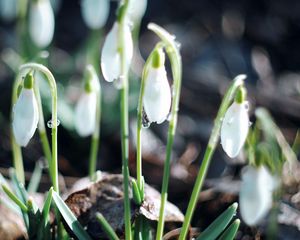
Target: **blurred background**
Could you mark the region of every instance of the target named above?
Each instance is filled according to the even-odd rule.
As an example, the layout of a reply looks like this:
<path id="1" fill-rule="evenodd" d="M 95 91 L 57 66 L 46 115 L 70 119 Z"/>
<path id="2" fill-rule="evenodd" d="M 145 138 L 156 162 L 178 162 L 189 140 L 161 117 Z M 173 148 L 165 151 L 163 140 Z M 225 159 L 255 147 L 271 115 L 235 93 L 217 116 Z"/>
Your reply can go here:
<path id="1" fill-rule="evenodd" d="M 174 35 L 180 44 L 183 64 L 183 76 L 178 125 L 172 158 L 173 164 L 169 190 L 169 199 L 184 211 L 200 164 L 221 99 L 230 81 L 238 74 L 245 74 L 249 97 L 251 121 L 256 122 L 252 114 L 256 107 L 262 106 L 268 109 L 283 132 L 289 143 L 293 142 L 300 120 L 300 2 L 296 0 L 218 0 L 189 0 L 185 1 L 171 0 L 149 0 L 143 20 L 133 25 L 135 41 L 138 46 L 135 53 L 130 79 L 130 116 L 131 142 L 130 149 L 131 175 L 135 175 L 135 135 L 136 113 L 140 82 L 140 75 L 144 61 L 158 40 L 155 35 L 146 29 L 148 22 L 154 22 L 162 26 Z M 95 66 L 100 78 L 103 92 L 101 131 L 101 142 L 98 159 L 98 169 L 119 174 L 121 167 L 121 152 L 119 122 L 119 98 L 117 89 L 103 80 L 100 68 L 100 54 L 105 35 L 112 27 L 118 2 L 110 1 L 107 20 L 103 28 L 92 30 L 87 26 L 82 15 L 81 0 L 54 0 L 50 1 L 54 10 L 55 18 L 54 36 L 50 45 L 44 49 L 37 48 L 28 33 L 28 14 L 17 14 L 19 10 L 24 8 L 21 3 L 27 1 L 7 0 L 0 0 L 0 153 L 0 171 L 6 176 L 8 168 L 12 166 L 12 156 L 10 142 L 10 118 L 12 85 L 19 65 L 33 59 L 48 66 L 57 80 L 59 97 L 58 114 L 60 122 L 58 139 L 59 171 L 65 178 L 66 184 L 72 184 L 76 178 L 87 176 L 90 138 L 79 138 L 74 129 L 74 106 L 80 95 L 83 72 L 86 64 L 91 63 Z M 230 203 L 237 199 L 239 172 L 245 161 L 245 156 L 240 156 L 234 162 L 227 157 L 219 146 L 214 156 L 205 185 L 194 220 L 194 225 L 203 227 L 209 223 Z M 143 131 L 145 138 L 143 145 L 143 165 L 146 182 L 160 189 L 168 124 L 154 125 Z M 23 151 L 25 168 L 28 179 L 35 163 L 44 155 L 37 135 Z M 281 224 L 277 239 L 299 239 L 300 213 L 291 224 Z M 261 227 L 253 228 L 243 226 L 238 239 L 265 239 L 268 225 L 264 222 Z M 49 88 L 41 76 L 41 91 L 46 122 L 50 117 L 51 106 Z M 292 205 L 294 212 L 300 211 L 299 203 Z M 46 174 L 41 186 L 48 184 Z M 168 76 L 171 83 L 171 74 L 168 70 Z M 298 192 L 297 185 L 294 193 Z"/>

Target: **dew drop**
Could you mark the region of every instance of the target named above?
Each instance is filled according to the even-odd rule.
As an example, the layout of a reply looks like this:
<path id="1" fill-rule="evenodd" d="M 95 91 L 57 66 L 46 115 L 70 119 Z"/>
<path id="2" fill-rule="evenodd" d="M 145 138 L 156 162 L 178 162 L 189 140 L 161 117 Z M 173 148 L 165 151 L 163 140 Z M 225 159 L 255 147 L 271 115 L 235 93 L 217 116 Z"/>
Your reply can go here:
<path id="1" fill-rule="evenodd" d="M 175 35 L 171 35 L 171 39 L 174 40 L 176 39 L 176 36 Z"/>
<path id="2" fill-rule="evenodd" d="M 231 125 L 233 122 L 234 118 L 232 117 L 227 121 L 227 125 Z"/>
<path id="3" fill-rule="evenodd" d="M 248 125 L 250 128 L 253 124 L 253 122 L 249 121 Z"/>
<path id="4" fill-rule="evenodd" d="M 54 127 L 53 120 L 52 119 L 47 122 L 47 127 L 52 129 Z M 57 119 L 57 122 L 56 127 L 60 125 L 60 120 Z"/>
<path id="5" fill-rule="evenodd" d="M 181 43 L 177 42 L 175 44 L 178 49 L 180 50 L 181 47 Z"/>
<path id="6" fill-rule="evenodd" d="M 116 88 L 120 90 L 120 88 L 121 90 L 124 84 L 125 77 L 122 75 L 120 76 L 115 80 L 114 81 L 113 83 Z"/>
<path id="7" fill-rule="evenodd" d="M 142 116 L 142 127 L 145 128 L 149 128 L 150 127 L 151 123 L 149 120 L 145 111 L 143 107 Z"/>
<path id="8" fill-rule="evenodd" d="M 248 111 L 249 111 L 249 102 L 247 101 L 245 101 L 244 106 L 245 110 Z"/>

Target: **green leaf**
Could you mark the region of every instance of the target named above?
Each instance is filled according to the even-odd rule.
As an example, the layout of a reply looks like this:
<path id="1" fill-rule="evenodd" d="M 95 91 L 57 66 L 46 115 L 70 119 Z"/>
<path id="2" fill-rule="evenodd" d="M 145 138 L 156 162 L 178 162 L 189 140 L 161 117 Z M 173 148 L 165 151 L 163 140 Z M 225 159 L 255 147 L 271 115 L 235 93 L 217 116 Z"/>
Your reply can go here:
<path id="1" fill-rule="evenodd" d="M 109 239 L 114 240 L 119 240 L 118 236 L 117 235 L 105 218 L 100 212 L 99 212 L 96 213 L 96 218 L 97 220 L 100 224 L 103 231 L 105 232 Z"/>
<path id="2" fill-rule="evenodd" d="M 234 203 L 229 207 L 212 223 L 198 236 L 196 240 L 213 240 L 217 238 L 224 230 L 228 225 L 232 219 L 235 215 L 237 210 L 238 204 L 236 203 Z"/>
<path id="3" fill-rule="evenodd" d="M 91 240 L 90 236 L 88 234 L 84 229 L 67 205 L 65 203 L 55 191 L 53 191 L 53 199 L 55 203 L 61 214 L 71 230 L 76 235 L 78 239 L 83 240 Z"/>
<path id="4" fill-rule="evenodd" d="M 29 183 L 27 189 L 28 193 L 35 193 L 37 191 L 40 181 L 43 169 L 43 163 L 41 161 L 37 161 Z"/>
<path id="5" fill-rule="evenodd" d="M 21 201 L 22 201 L 22 203 L 26 205 L 27 204 L 28 196 L 28 195 L 25 189 L 23 184 L 22 183 L 18 181 L 18 179 L 16 175 L 15 169 L 11 168 L 10 167 L 9 172 L 11 180 L 12 183 L 15 190 L 16 194 Z"/>
<path id="6" fill-rule="evenodd" d="M 135 180 L 133 178 L 132 183 L 132 189 L 134 202 L 139 205 L 141 205 L 142 201 L 140 194 L 140 191 Z"/>
<path id="7" fill-rule="evenodd" d="M 238 219 L 236 219 L 226 230 L 218 239 L 219 240 L 232 240 L 234 239 L 237 232 L 240 224 L 240 220 Z"/>
<path id="8" fill-rule="evenodd" d="M 5 193 L 6 193 L 8 197 L 20 207 L 23 212 L 27 212 L 28 210 L 27 206 L 10 190 L 7 186 L 2 184 L 2 188 Z"/>

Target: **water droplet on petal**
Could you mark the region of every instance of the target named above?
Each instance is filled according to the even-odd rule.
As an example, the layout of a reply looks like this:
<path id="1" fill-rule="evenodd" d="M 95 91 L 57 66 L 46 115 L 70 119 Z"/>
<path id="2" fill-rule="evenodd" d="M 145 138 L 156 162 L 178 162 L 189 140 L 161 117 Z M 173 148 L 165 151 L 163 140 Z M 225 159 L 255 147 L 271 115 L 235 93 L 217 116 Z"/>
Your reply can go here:
<path id="1" fill-rule="evenodd" d="M 254 122 L 249 121 L 248 126 L 251 127 L 253 123 Z"/>
<path id="2" fill-rule="evenodd" d="M 249 109 L 249 102 L 247 101 L 244 102 L 244 107 L 247 112 Z"/>
<path id="3" fill-rule="evenodd" d="M 52 129 L 54 127 L 53 120 L 52 119 L 47 122 L 47 127 Z M 60 125 L 60 120 L 57 119 L 57 122 L 56 127 Z"/>
<path id="4" fill-rule="evenodd" d="M 231 117 L 226 123 L 227 125 L 231 125 L 233 123 L 234 117 Z"/>
<path id="5" fill-rule="evenodd" d="M 126 78 L 122 75 L 120 76 L 115 80 L 114 81 L 113 83 L 116 88 L 120 90 L 120 88 L 121 90 L 124 84 L 124 79 Z"/>
<path id="6" fill-rule="evenodd" d="M 175 35 L 171 35 L 171 39 L 174 40 L 176 39 L 176 36 Z"/>
<path id="7" fill-rule="evenodd" d="M 150 127 L 151 123 L 149 120 L 145 111 L 143 107 L 142 116 L 142 127 L 145 128 L 149 128 Z"/>

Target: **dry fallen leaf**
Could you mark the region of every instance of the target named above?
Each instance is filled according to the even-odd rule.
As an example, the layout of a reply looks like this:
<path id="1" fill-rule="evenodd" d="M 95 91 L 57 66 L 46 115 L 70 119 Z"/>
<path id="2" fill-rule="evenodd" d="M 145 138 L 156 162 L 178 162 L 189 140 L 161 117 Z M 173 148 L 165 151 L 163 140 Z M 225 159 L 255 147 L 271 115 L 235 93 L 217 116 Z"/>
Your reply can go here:
<path id="1" fill-rule="evenodd" d="M 104 238 L 104 234 L 99 224 L 95 218 L 95 214 L 97 211 L 101 212 L 119 236 L 123 236 L 124 232 L 124 220 L 123 216 L 124 212 L 123 203 L 123 176 L 120 174 L 114 174 L 102 173 L 101 179 L 94 183 L 92 183 L 87 187 L 79 191 L 73 193 L 66 199 L 66 203 L 78 219 L 83 226 L 87 228 L 88 233 L 95 239 Z M 130 191 L 131 205 L 131 220 L 133 222 L 137 215 L 141 214 L 150 220 L 157 221 L 159 216 L 160 198 L 160 193 L 150 186 L 146 184 L 145 187 L 145 199 L 141 207 L 135 204 L 132 199 L 132 194 Z M 183 222 L 184 216 L 176 206 L 168 202 L 167 203 L 165 216 L 166 222 Z"/>

